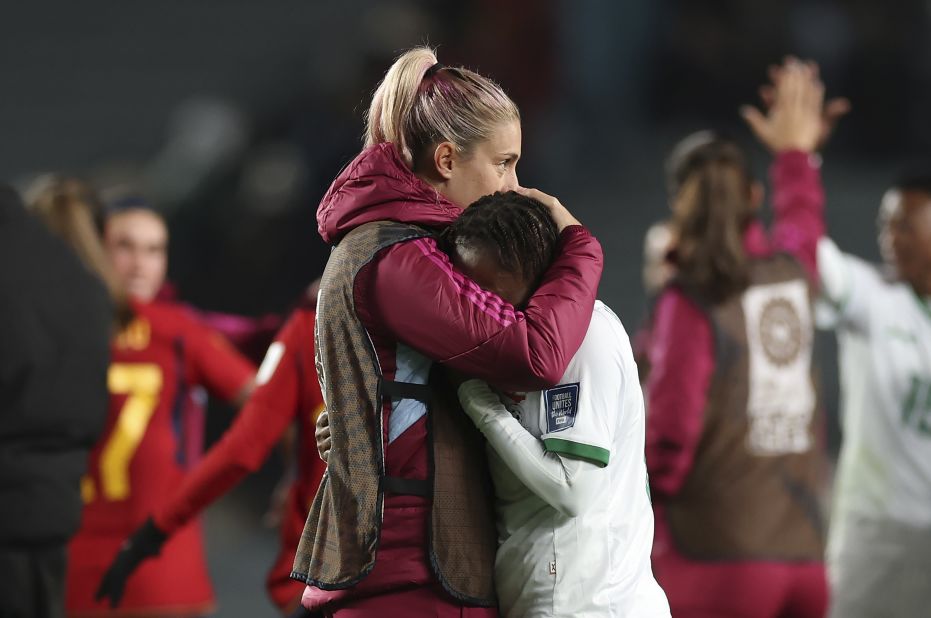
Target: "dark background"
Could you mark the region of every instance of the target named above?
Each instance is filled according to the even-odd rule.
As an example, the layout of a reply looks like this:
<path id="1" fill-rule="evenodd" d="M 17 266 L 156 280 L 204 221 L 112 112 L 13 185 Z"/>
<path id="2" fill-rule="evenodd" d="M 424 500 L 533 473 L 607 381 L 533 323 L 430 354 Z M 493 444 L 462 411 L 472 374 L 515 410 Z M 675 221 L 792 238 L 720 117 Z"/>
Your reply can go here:
<path id="1" fill-rule="evenodd" d="M 172 231 L 170 275 L 182 298 L 202 308 L 251 314 L 282 311 L 322 269 L 327 253 L 313 222 L 316 203 L 334 176 L 359 150 L 363 114 L 374 86 L 400 50 L 422 42 L 437 46 L 442 63 L 466 65 L 498 80 L 522 108 L 525 152 L 519 170 L 521 182 L 558 196 L 601 240 L 608 258 L 600 294 L 633 332 L 646 307 L 640 281 L 642 237 L 647 225 L 667 215 L 661 161 L 673 143 L 688 132 L 708 126 L 727 130 L 749 146 L 758 175 L 765 177 L 768 157 L 738 120 L 738 106 L 754 102 L 767 67 L 789 52 L 819 61 L 830 96 L 848 95 L 854 109 L 823 154 L 830 234 L 847 250 L 877 260 L 874 219 L 881 195 L 900 169 L 922 158 L 931 145 L 931 5 L 923 0 L 843 0 L 749 2 L 734 0 L 534 0 L 455 2 L 226 0 L 191 2 L 3 3 L 0 17 L 0 178 L 25 186 L 40 172 L 65 171 L 89 177 L 105 189 L 131 184 L 149 195 L 167 215 Z M 263 590 L 264 573 L 276 548 L 273 533 L 258 522 L 281 463 L 274 462 L 209 512 L 206 528 L 223 617 L 272 615 Z M 828 412 L 836 416 L 836 379 L 832 337 L 820 337 Z M 211 423 L 214 436 L 228 420 L 221 411 Z"/>

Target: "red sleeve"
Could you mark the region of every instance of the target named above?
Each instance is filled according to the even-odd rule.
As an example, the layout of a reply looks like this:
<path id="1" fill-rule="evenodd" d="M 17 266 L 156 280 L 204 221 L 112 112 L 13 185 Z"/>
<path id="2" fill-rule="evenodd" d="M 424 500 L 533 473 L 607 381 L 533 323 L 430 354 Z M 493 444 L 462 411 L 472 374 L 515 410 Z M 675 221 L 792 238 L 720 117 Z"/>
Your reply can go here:
<path id="1" fill-rule="evenodd" d="M 702 434 L 703 416 L 714 367 L 714 347 L 711 325 L 702 311 L 679 290 L 670 287 L 659 299 L 648 349 L 648 356 L 651 367 L 647 386 L 648 412 L 646 438 L 646 455 L 651 489 L 658 495 L 673 495 L 681 488 L 691 468 L 696 449 Z"/>
<path id="2" fill-rule="evenodd" d="M 179 488 L 154 516 L 156 526 L 167 534 L 172 533 L 229 490 L 248 474 L 258 469 L 299 411 L 301 377 L 299 358 L 300 346 L 313 345 L 313 333 L 307 331 L 305 317 L 296 311 L 283 328 L 270 348 L 266 362 L 273 362 L 273 356 L 279 357 L 276 366 L 262 370 L 271 372 L 267 381 L 259 385 L 223 436 L 187 476 Z M 280 356 L 274 351 L 278 345 L 283 346 Z"/>
<path id="3" fill-rule="evenodd" d="M 399 244 L 388 250 L 372 267 L 369 291 L 360 307 L 360 314 L 366 313 L 369 323 L 377 323 L 393 337 L 427 356 L 465 374 L 484 379 L 509 390 L 532 391 L 553 386 L 562 377 L 569 362 L 580 346 L 590 322 L 603 264 L 601 247 L 595 238 L 582 226 L 572 226 L 562 231 L 560 252 L 524 311 L 518 311 L 495 294 L 485 291 L 452 267 L 449 257 L 439 250 L 434 240 L 425 238 Z"/>
<path id="4" fill-rule="evenodd" d="M 801 262 L 808 272 L 812 281 L 817 281 L 817 243 L 824 233 L 824 193 L 821 181 L 819 164 L 813 155 L 800 151 L 786 151 L 778 154 L 770 170 L 773 193 L 774 220 L 771 237 L 774 250 L 788 252 Z"/>
<path id="5" fill-rule="evenodd" d="M 242 394 L 243 390 L 255 376 L 256 369 L 252 363 L 241 354 L 220 334 L 199 321 L 193 321 L 185 334 L 185 357 L 189 383 L 203 385 L 210 394 L 229 402 L 234 402 Z"/>

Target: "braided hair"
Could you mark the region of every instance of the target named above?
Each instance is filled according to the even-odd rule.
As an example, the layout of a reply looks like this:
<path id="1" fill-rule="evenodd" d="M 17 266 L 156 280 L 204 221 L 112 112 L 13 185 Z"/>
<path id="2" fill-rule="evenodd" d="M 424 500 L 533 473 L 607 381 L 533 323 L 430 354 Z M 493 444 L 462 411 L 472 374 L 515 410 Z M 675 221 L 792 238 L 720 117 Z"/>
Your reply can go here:
<path id="1" fill-rule="evenodd" d="M 554 258 L 558 242 L 557 227 L 546 209 L 539 201 L 512 191 L 495 193 L 481 198 L 468 207 L 459 218 L 443 231 L 440 237 L 440 247 L 449 254 L 456 247 L 476 248 L 493 252 L 501 268 L 506 271 L 522 278 L 535 288 Z"/>

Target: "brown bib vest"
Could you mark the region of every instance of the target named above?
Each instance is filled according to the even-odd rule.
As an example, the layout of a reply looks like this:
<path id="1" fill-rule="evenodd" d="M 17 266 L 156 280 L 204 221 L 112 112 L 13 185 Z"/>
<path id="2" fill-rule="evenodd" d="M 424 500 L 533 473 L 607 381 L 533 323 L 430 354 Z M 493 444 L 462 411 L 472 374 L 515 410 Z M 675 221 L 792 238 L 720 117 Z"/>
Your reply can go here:
<path id="1" fill-rule="evenodd" d="M 365 224 L 348 233 L 332 251 L 322 278 L 317 313 L 315 343 L 317 368 L 329 418 L 332 441 L 327 470 L 312 505 L 296 555 L 291 577 L 326 590 L 346 589 L 358 583 L 374 568 L 381 530 L 384 492 L 432 496 L 430 529 L 425 531 L 433 573 L 451 596 L 470 604 L 496 606 L 493 578 L 496 538 L 487 465 L 481 436 L 459 407 L 458 398 L 445 386 L 435 365 L 428 386 L 384 381 L 374 346 L 355 309 L 354 284 L 358 271 L 390 245 L 429 235 L 427 228 L 384 221 Z M 423 400 L 428 406 L 427 420 L 432 480 L 423 481 L 385 476 L 383 411 L 393 397 Z"/>
<path id="2" fill-rule="evenodd" d="M 666 513 L 677 547 L 685 555 L 699 559 L 761 559 L 787 561 L 823 559 L 823 525 L 817 498 L 822 462 L 813 427 L 818 406 L 812 371 L 813 324 L 810 290 L 803 268 L 792 258 L 783 254 L 752 262 L 750 288 L 719 305 L 703 306 L 713 327 L 716 348 L 715 369 L 703 418 L 703 431 L 688 478 L 679 494 L 669 499 Z"/>

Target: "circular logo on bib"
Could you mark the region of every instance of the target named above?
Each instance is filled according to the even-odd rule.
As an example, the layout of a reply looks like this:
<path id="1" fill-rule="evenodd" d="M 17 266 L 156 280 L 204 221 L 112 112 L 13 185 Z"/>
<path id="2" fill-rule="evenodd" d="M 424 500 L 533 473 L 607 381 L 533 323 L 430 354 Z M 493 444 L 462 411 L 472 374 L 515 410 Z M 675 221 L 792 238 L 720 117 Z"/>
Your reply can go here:
<path id="1" fill-rule="evenodd" d="M 760 319 L 760 332 L 762 345 L 765 352 L 770 361 L 779 365 L 789 364 L 797 358 L 802 347 L 802 331 L 800 318 L 795 308 L 791 302 L 783 298 L 779 298 L 770 301 L 764 306 Z"/>

